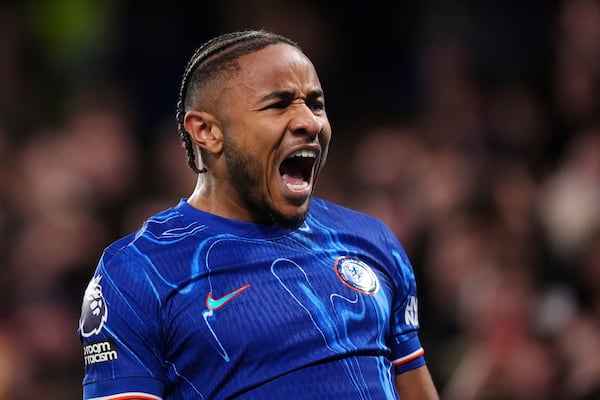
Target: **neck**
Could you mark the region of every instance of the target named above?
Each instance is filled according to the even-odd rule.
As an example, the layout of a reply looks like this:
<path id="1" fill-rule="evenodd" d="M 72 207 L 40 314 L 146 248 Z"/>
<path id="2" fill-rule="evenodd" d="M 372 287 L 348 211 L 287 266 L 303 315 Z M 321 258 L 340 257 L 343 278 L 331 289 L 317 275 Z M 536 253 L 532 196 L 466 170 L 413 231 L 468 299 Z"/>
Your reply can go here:
<path id="1" fill-rule="evenodd" d="M 248 222 L 254 222 L 252 216 L 249 211 L 240 206 L 241 203 L 231 199 L 236 199 L 237 193 L 232 193 L 233 189 L 219 185 L 210 172 L 199 175 L 194 189 L 187 201 L 191 206 L 200 210 L 226 218 Z"/>

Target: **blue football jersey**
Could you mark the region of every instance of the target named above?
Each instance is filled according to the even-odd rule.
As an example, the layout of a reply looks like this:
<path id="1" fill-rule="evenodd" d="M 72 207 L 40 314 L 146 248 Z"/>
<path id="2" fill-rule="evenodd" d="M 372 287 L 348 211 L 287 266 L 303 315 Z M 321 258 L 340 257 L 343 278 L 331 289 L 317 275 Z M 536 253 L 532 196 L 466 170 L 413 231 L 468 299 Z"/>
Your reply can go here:
<path id="1" fill-rule="evenodd" d="M 394 386 L 394 375 L 424 365 L 423 351 L 418 338 L 417 296 L 413 271 L 404 251 L 392 233 L 379 220 L 314 197 L 304 224 L 295 229 L 230 220 L 195 209 L 183 199 L 177 206 L 151 217 L 139 231 L 112 244 L 105 251 L 85 292 L 78 332 L 82 342 L 85 371 L 83 386 L 83 399 L 126 399 L 130 398 L 182 400 L 197 399 L 398 399 Z"/>

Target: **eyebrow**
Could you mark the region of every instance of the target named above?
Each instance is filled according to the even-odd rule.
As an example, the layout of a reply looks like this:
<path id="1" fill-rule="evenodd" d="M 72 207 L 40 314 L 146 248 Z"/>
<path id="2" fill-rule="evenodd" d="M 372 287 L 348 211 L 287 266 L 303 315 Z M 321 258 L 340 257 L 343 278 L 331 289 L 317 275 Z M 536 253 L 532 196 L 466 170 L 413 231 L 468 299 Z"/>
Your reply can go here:
<path id="1" fill-rule="evenodd" d="M 293 91 L 287 90 L 277 90 L 267 94 L 260 99 L 260 103 L 261 102 L 269 101 L 274 99 L 285 100 L 290 100 L 290 101 L 294 98 L 295 94 Z M 315 98 L 324 97 L 324 92 L 320 89 L 312 89 L 308 94 L 307 98 L 313 99 Z"/>

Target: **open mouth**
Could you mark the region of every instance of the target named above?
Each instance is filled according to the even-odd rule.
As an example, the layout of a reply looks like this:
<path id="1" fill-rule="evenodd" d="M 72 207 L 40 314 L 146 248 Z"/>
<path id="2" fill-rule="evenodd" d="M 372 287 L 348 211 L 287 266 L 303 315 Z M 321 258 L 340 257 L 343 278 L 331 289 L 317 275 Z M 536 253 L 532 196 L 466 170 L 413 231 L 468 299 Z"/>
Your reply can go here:
<path id="1" fill-rule="evenodd" d="M 300 150 L 293 153 L 282 162 L 279 169 L 284 184 L 293 192 L 303 192 L 311 186 L 313 174 L 313 170 L 317 160 L 317 152 L 314 150 Z"/>

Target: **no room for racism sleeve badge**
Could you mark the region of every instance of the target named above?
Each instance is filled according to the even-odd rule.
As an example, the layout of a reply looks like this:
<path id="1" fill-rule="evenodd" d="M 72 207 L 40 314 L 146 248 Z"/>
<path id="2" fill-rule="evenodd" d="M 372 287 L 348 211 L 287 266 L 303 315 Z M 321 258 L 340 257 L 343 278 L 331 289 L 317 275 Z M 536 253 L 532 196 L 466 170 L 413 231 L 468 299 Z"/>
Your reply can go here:
<path id="1" fill-rule="evenodd" d="M 103 277 L 99 275 L 93 278 L 89 283 L 85 291 L 82 305 L 81 316 L 79 323 L 80 332 L 83 337 L 89 337 L 98 334 L 107 320 L 108 314 L 106 303 L 105 303 L 100 282 Z"/>

